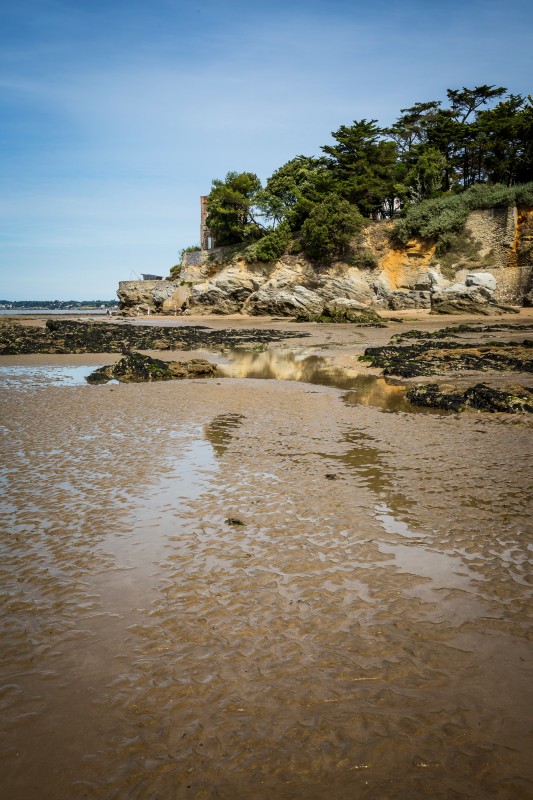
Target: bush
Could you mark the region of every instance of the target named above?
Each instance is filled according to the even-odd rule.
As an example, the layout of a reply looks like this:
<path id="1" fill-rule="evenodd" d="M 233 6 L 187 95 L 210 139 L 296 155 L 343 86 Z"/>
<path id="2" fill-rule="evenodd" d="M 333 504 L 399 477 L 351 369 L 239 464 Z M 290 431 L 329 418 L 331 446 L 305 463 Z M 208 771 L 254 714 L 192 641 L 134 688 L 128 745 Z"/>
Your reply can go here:
<path id="1" fill-rule="evenodd" d="M 244 255 L 247 262 L 261 261 L 270 262 L 277 260 L 285 251 L 291 240 L 291 231 L 288 223 L 284 221 L 276 228 L 267 234 L 257 242 L 247 248 Z"/>
<path id="2" fill-rule="evenodd" d="M 428 200 L 407 207 L 402 218 L 398 220 L 391 234 L 393 242 L 404 245 L 412 237 L 417 236 L 437 243 L 437 252 L 441 254 L 447 251 L 454 244 L 456 236 L 463 230 L 469 213 L 474 210 L 511 206 L 515 204 L 533 206 L 533 182 L 512 187 L 478 184 L 460 194 L 451 194 L 435 199 Z"/>
<path id="3" fill-rule="evenodd" d="M 364 220 L 358 210 L 346 200 L 334 194 L 330 194 L 320 203 L 315 206 L 302 226 L 302 244 L 305 255 L 312 260 L 330 264 L 334 259 L 347 256 L 353 239 L 361 230 Z"/>
<path id="4" fill-rule="evenodd" d="M 376 255 L 367 249 L 356 249 L 354 253 L 348 259 L 349 264 L 360 269 L 368 269 L 370 270 L 378 268 L 379 261 Z"/>

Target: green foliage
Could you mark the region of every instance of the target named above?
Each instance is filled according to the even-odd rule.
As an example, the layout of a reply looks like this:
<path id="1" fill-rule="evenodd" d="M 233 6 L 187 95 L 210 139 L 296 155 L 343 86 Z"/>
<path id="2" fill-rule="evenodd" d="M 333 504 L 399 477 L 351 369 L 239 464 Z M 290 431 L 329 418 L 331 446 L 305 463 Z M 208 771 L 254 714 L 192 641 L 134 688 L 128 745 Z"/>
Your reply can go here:
<path id="1" fill-rule="evenodd" d="M 180 252 L 180 259 L 182 259 L 185 254 L 193 252 L 201 252 L 201 247 L 198 245 L 193 245 L 183 248 Z"/>
<path id="2" fill-rule="evenodd" d="M 276 221 L 286 220 L 292 230 L 299 230 L 315 204 L 321 202 L 324 196 L 332 191 L 334 180 L 326 158 L 312 158 L 301 155 L 291 160 L 274 172 L 267 182 L 260 199 L 260 205 L 266 216 Z"/>
<path id="3" fill-rule="evenodd" d="M 312 260 L 325 263 L 331 263 L 334 259 L 345 257 L 349 254 L 351 242 L 361 230 L 364 222 L 363 218 L 356 208 L 346 200 L 334 194 L 330 194 L 319 204 L 314 207 L 302 228 L 302 242 L 304 254 Z"/>
<path id="4" fill-rule="evenodd" d="M 396 222 L 392 235 L 393 241 L 399 244 L 404 244 L 415 235 L 424 239 L 437 242 L 438 254 L 442 254 L 451 247 L 458 233 L 462 231 L 470 211 L 498 207 L 508 207 L 518 202 L 525 205 L 533 204 L 533 182 L 523 186 L 509 187 L 498 185 L 493 186 L 477 184 L 460 194 L 451 194 L 435 199 L 431 199 L 408 207 L 403 217 Z"/>
<path id="5" fill-rule="evenodd" d="M 349 242 L 360 225 L 360 214 L 372 218 L 393 217 L 402 209 L 406 211 L 394 230 L 394 240 L 402 244 L 415 235 L 436 242 L 441 255 L 455 246 L 470 211 L 478 208 L 503 207 L 515 202 L 533 207 L 533 99 L 508 93 L 503 87 L 484 85 L 447 90 L 447 100 L 419 102 L 402 111 L 394 126 L 384 130 L 373 120 L 361 119 L 332 132 L 333 142 L 322 147 L 323 157 L 316 158 L 298 155 L 273 172 L 263 189 L 256 174 L 229 172 L 224 180 L 214 180 L 207 202 L 207 223 L 218 246 L 239 246 L 246 260 L 275 260 L 284 252 L 304 252 L 314 260 L 327 262 L 350 255 Z M 350 253 L 355 264 L 370 267 L 372 259 L 363 250 Z"/>
<path id="6" fill-rule="evenodd" d="M 376 125 L 376 120 L 354 121 L 351 126 L 342 126 L 332 134 L 336 144 L 322 147 L 323 151 L 330 157 L 331 168 L 335 181 L 335 191 L 350 202 L 358 207 L 362 214 L 368 215 L 381 210 L 388 204 L 392 208 L 394 198 L 405 195 L 405 188 L 401 182 L 401 172 L 398 168 L 396 144 L 392 141 L 385 141 L 383 137 L 384 131 Z"/>
<path id="7" fill-rule="evenodd" d="M 379 262 L 377 256 L 369 250 L 364 248 L 356 247 L 352 255 L 347 260 L 350 265 L 362 269 L 367 269 L 371 270 L 377 268 Z"/>
<path id="8" fill-rule="evenodd" d="M 216 179 L 212 181 L 212 188 L 207 200 L 207 206 L 208 216 L 206 222 L 214 237 L 217 246 L 231 245 L 253 240 L 259 238 L 263 230 L 256 218 L 257 213 L 255 205 L 261 190 L 261 184 L 259 178 L 253 173 L 228 172 L 224 181 Z"/>
<path id="9" fill-rule="evenodd" d="M 285 251 L 291 240 L 291 231 L 288 222 L 284 221 L 279 224 L 278 227 L 267 234 L 256 243 L 249 246 L 244 253 L 247 262 L 259 261 L 270 262 L 277 260 Z"/>

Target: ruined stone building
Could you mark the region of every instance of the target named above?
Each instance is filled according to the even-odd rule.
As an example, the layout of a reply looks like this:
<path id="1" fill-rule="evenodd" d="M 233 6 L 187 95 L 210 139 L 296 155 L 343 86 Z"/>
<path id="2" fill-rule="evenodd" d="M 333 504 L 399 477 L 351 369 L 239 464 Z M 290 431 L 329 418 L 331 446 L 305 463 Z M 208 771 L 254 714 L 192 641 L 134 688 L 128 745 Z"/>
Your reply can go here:
<path id="1" fill-rule="evenodd" d="M 215 246 L 214 238 L 207 225 L 207 218 L 208 214 L 207 207 L 207 196 L 201 196 L 201 213 L 200 236 L 200 246 L 202 250 L 212 250 Z"/>

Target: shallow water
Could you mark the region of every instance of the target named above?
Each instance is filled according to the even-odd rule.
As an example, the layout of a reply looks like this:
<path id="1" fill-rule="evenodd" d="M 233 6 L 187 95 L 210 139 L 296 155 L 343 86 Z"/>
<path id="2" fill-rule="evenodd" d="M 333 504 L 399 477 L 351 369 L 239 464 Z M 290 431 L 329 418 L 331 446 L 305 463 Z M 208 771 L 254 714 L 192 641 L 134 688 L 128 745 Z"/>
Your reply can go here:
<path id="1" fill-rule="evenodd" d="M 349 390 L 344 397 L 345 402 L 352 405 L 362 404 L 378 407 L 388 411 L 402 411 L 412 413 L 428 413 L 428 410 L 413 406 L 405 399 L 405 386 L 383 378 L 333 366 L 328 359 L 288 349 L 251 351 L 234 349 L 227 353 L 228 363 L 217 364 L 219 374 L 223 377 L 294 381 Z M 0 383 L 32 389 L 38 386 L 60 385 L 67 386 L 85 385 L 87 376 L 94 370 L 95 366 L 77 365 L 0 365 Z"/>
<path id="2" fill-rule="evenodd" d="M 150 385 L 82 386 L 4 384 L 0 389 L 2 404 L 2 581 L 1 782 L 5 796 L 18 800 L 74 798 L 271 798 L 440 798 L 531 798 L 533 787 L 530 711 L 533 701 L 532 622 L 531 429 L 520 423 L 436 415 L 384 414 L 369 404 L 348 405 L 328 388 L 287 383 L 213 381 Z"/>
<path id="3" fill-rule="evenodd" d="M 218 364 L 219 373 L 226 377 L 294 381 L 348 390 L 344 400 L 349 404 L 362 404 L 374 406 L 390 411 L 407 411 L 418 414 L 419 409 L 409 404 L 405 397 L 405 385 L 381 377 L 334 366 L 327 358 L 292 349 L 278 349 L 253 351 L 233 349 L 226 353 L 230 363 Z"/>
<path id="4" fill-rule="evenodd" d="M 74 366 L 69 364 L 64 366 L 56 365 L 0 365 L 0 383 L 8 386 L 34 388 L 40 386 L 60 385 L 65 386 L 76 386 L 85 385 L 87 376 L 94 371 L 95 367 L 86 365 Z"/>

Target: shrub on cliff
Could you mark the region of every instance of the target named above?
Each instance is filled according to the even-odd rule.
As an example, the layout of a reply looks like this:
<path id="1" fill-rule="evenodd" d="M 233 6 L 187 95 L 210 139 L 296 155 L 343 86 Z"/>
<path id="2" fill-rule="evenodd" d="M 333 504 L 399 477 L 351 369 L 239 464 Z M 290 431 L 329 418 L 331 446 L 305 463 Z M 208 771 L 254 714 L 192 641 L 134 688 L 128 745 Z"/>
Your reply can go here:
<path id="1" fill-rule="evenodd" d="M 510 187 L 495 185 L 477 184 L 460 194 L 451 194 L 412 205 L 406 209 L 402 218 L 397 221 L 391 234 L 393 242 L 403 245 L 414 236 L 437 242 L 438 252 L 443 253 L 452 246 L 456 236 L 463 231 L 469 212 L 476 210 L 511 206 L 517 203 L 521 205 L 533 206 L 533 183 Z"/>
<path id="2" fill-rule="evenodd" d="M 302 245 L 304 254 L 311 260 L 326 263 L 348 256 L 352 240 L 360 233 L 364 223 L 364 219 L 355 207 L 346 200 L 334 194 L 330 194 L 320 203 L 315 206 L 302 227 Z"/>
<path id="3" fill-rule="evenodd" d="M 285 251 L 291 239 L 291 231 L 288 222 L 282 222 L 273 230 L 266 235 L 256 243 L 248 247 L 245 252 L 245 259 L 249 262 L 258 261 L 271 262 L 276 260 L 281 257 Z"/>

